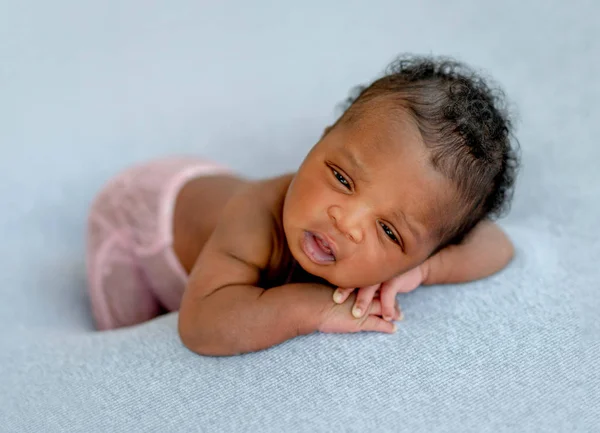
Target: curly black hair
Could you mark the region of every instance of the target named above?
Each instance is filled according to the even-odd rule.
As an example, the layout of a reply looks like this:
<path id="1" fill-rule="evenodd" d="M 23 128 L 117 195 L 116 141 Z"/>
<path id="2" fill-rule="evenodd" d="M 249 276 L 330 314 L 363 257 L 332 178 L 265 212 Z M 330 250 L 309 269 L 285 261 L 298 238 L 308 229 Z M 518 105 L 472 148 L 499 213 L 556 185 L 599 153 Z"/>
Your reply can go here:
<path id="1" fill-rule="evenodd" d="M 468 232 L 483 218 L 497 219 L 509 211 L 518 169 L 520 164 L 516 146 L 518 142 L 512 131 L 512 121 L 509 115 L 504 93 L 500 88 L 465 64 L 448 57 L 402 55 L 389 65 L 383 77 L 378 79 L 368 86 L 358 86 L 343 104 L 344 112 L 337 122 L 351 122 L 367 108 L 365 104 L 381 97 L 391 97 L 415 119 L 426 145 L 431 150 L 431 162 L 434 167 L 448 177 L 457 186 L 463 207 L 456 219 L 440 229 L 441 244 L 436 251 L 450 244 L 459 243 Z"/>

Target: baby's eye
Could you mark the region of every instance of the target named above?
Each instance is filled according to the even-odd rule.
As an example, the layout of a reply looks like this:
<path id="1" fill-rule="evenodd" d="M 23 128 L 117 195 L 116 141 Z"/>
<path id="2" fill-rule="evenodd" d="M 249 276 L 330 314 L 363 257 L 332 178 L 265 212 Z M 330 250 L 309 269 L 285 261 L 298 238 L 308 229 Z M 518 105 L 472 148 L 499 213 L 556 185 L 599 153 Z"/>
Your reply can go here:
<path id="1" fill-rule="evenodd" d="M 396 236 L 390 228 L 385 224 L 381 222 L 380 223 L 380 224 L 383 230 L 388 237 L 393 241 L 399 245 L 400 245 L 400 243 Z"/>
<path id="2" fill-rule="evenodd" d="M 337 171 L 336 170 L 332 168 L 332 172 L 338 181 L 347 188 L 350 189 L 351 189 L 350 184 L 346 178 Z"/>

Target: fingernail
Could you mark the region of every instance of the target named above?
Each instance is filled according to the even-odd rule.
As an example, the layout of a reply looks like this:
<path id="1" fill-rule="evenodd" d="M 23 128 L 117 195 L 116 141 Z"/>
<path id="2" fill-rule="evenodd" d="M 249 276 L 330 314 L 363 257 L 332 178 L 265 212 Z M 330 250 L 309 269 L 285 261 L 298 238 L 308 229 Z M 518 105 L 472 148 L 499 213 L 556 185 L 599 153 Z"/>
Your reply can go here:
<path id="1" fill-rule="evenodd" d="M 392 321 L 392 317 L 388 316 L 384 316 L 384 320 L 388 321 Z"/>
<path id="2" fill-rule="evenodd" d="M 393 333 L 396 333 L 397 332 L 397 328 L 396 324 L 393 324 Z"/>
<path id="3" fill-rule="evenodd" d="M 396 314 L 398 318 L 397 320 L 401 320 L 403 319 L 403 315 L 402 311 L 399 306 L 400 305 L 396 304 L 395 307 Z"/>
<path id="4" fill-rule="evenodd" d="M 362 315 L 362 310 L 360 308 L 356 307 L 354 307 L 352 311 L 353 316 L 356 318 L 360 318 Z"/>
<path id="5" fill-rule="evenodd" d="M 334 293 L 333 298 L 334 302 L 338 304 L 342 303 L 342 293 L 336 290 Z"/>

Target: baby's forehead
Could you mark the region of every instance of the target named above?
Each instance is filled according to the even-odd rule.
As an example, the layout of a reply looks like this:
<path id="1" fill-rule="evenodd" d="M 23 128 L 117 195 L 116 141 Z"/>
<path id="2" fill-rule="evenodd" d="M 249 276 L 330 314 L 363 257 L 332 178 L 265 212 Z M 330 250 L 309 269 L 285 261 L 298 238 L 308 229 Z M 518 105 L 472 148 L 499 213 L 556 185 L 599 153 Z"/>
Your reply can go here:
<path id="1" fill-rule="evenodd" d="M 424 154 L 427 149 L 421 131 L 415 118 L 403 107 L 397 103 L 381 102 L 367 107 L 363 107 L 358 115 L 352 116 L 350 121 L 344 122 L 340 125 L 340 129 L 346 137 L 346 143 L 355 147 L 357 151 L 368 153 L 376 152 L 386 154 L 390 156 L 410 150 L 420 151 Z"/>
<path id="2" fill-rule="evenodd" d="M 392 173 L 400 169 L 406 169 L 405 165 L 409 164 L 412 169 L 428 169 L 432 168 L 430 161 L 430 153 L 424 144 L 418 131 L 396 125 L 390 125 L 383 122 L 359 125 L 346 129 L 334 143 L 331 149 L 337 156 L 346 160 L 352 165 L 362 171 L 384 170 Z"/>

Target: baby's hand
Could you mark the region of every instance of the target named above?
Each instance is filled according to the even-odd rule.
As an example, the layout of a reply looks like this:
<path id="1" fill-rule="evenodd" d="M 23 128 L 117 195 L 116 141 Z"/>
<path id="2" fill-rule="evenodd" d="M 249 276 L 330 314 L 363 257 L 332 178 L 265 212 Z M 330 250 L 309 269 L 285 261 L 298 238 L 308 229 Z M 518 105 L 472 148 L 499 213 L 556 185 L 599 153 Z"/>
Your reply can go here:
<path id="1" fill-rule="evenodd" d="M 381 303 L 380 304 L 382 318 L 388 322 L 394 319 L 397 306 L 395 298 L 397 293 L 406 293 L 411 291 L 418 287 L 424 280 L 423 266 L 420 265 L 402 274 L 382 283 L 371 286 L 360 288 L 356 297 L 356 301 L 352 310 L 352 315 L 357 318 L 361 318 L 370 305 L 375 302 Z M 348 297 L 355 289 L 353 288 L 338 288 L 334 293 L 333 298 L 336 303 L 342 303 L 346 301 Z M 380 290 L 379 300 L 373 298 L 378 290 Z M 401 311 L 399 315 L 399 320 L 403 320 Z"/>
<path id="2" fill-rule="evenodd" d="M 373 331 L 387 333 L 392 333 L 396 332 L 396 325 L 388 321 L 383 320 L 381 316 L 381 303 L 376 299 L 367 306 L 364 310 L 366 314 L 359 318 L 353 317 L 351 311 L 356 297 L 353 295 L 346 298 L 345 302 L 338 304 L 333 304 L 326 314 L 318 330 L 327 333 L 351 333 L 363 331 Z M 395 320 L 399 320 L 400 311 L 397 305 L 392 305 L 392 316 Z"/>

